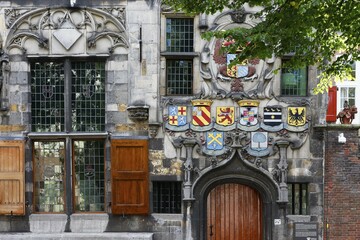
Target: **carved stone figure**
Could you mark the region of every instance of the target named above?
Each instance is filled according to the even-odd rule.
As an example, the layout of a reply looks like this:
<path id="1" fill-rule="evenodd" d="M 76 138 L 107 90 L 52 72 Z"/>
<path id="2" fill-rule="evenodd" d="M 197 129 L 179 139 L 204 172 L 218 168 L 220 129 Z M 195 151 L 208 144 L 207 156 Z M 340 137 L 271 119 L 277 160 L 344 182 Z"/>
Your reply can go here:
<path id="1" fill-rule="evenodd" d="M 355 105 L 350 107 L 347 101 L 345 101 L 344 105 L 344 109 L 342 111 L 338 113 L 337 117 L 340 121 L 341 124 L 351 124 L 354 118 L 355 118 L 355 114 L 357 113 L 357 107 Z"/>

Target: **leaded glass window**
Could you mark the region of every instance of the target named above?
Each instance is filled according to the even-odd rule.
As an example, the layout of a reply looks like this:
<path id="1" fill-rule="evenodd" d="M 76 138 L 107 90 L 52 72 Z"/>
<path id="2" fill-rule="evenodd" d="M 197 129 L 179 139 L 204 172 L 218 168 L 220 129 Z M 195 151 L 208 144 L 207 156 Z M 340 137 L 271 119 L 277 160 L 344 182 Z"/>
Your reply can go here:
<path id="1" fill-rule="evenodd" d="M 31 92 L 32 132 L 62 132 L 66 131 L 89 132 L 99 132 L 105 130 L 105 62 L 94 62 L 74 61 L 69 64 L 64 64 L 64 62 L 51 62 L 33 62 L 31 65 Z"/>
<path id="2" fill-rule="evenodd" d="M 193 19 L 189 18 L 166 18 L 166 50 L 170 52 L 193 52 L 194 26 Z"/>
<path id="3" fill-rule="evenodd" d="M 74 141 L 74 151 L 75 179 L 74 190 L 75 188 L 75 211 L 87 211 L 96 212 L 105 210 L 104 201 L 104 141 Z"/>
<path id="4" fill-rule="evenodd" d="M 64 67 L 64 63 L 48 62 L 37 62 L 31 64 L 31 93 L 32 101 L 31 105 L 32 119 L 32 131 L 37 132 L 60 132 L 64 131 Z"/>
<path id="5" fill-rule="evenodd" d="M 65 191 L 67 178 L 65 176 L 67 166 L 68 167 L 74 166 L 74 175 L 68 179 L 74 183 L 73 195 L 75 206 L 74 210 L 77 212 L 101 212 L 105 211 L 105 188 L 104 149 L 104 140 L 73 140 L 73 161 L 70 162 L 70 166 L 66 165 L 65 140 L 63 141 L 34 141 L 33 147 L 34 149 L 34 208 L 35 212 L 51 212 L 56 213 L 65 211 L 65 202 L 66 194 L 71 194 L 70 191 Z"/>
<path id="6" fill-rule="evenodd" d="M 166 52 L 168 52 L 166 63 L 166 95 L 192 95 L 193 91 L 193 57 L 195 56 L 194 47 L 194 19 L 190 18 L 166 18 Z"/>
<path id="7" fill-rule="evenodd" d="M 192 67 L 193 61 L 191 60 L 174 60 L 171 59 L 167 60 L 167 94 L 170 95 L 188 95 L 192 94 L 192 88 L 193 78 Z"/>
<path id="8" fill-rule="evenodd" d="M 65 176 L 65 144 L 61 141 L 36 141 L 33 146 L 34 148 L 34 173 L 34 210 L 37 212 L 64 212 L 65 208 L 65 194 L 64 190 Z"/>
<path id="9" fill-rule="evenodd" d="M 100 61 L 76 61 L 72 59 L 62 59 L 62 60 L 31 63 L 31 95 L 32 131 L 29 135 L 33 142 L 34 186 L 34 212 L 50 212 L 54 213 L 63 212 L 69 214 L 73 212 L 105 212 L 105 156 L 104 152 L 105 138 L 105 63 Z M 90 132 L 92 138 L 88 139 Z"/>
<path id="10" fill-rule="evenodd" d="M 104 64 L 103 62 L 73 62 L 72 65 L 72 104 L 72 131 L 88 131 L 92 132 L 97 131 L 104 131 L 105 104 L 105 88 L 104 81 L 105 77 Z"/>
<path id="11" fill-rule="evenodd" d="M 307 67 L 297 68 L 295 69 L 283 67 L 281 70 L 281 95 L 286 96 L 306 96 L 307 94 Z M 283 60 L 283 65 L 286 61 L 287 60 Z"/>

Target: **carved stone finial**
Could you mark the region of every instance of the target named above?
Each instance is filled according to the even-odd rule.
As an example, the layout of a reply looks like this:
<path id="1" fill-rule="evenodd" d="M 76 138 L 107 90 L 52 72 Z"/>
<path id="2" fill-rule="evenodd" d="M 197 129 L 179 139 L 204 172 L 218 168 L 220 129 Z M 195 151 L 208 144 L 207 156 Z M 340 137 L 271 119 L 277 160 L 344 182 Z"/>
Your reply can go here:
<path id="1" fill-rule="evenodd" d="M 153 123 L 149 123 L 149 133 L 150 137 L 155 138 L 158 132 L 159 126 L 160 128 L 161 124 L 157 122 Z"/>
<path id="2" fill-rule="evenodd" d="M 241 23 L 245 22 L 246 18 L 245 10 L 246 9 L 242 8 L 241 9 L 233 11 L 230 15 L 233 22 L 237 23 Z"/>

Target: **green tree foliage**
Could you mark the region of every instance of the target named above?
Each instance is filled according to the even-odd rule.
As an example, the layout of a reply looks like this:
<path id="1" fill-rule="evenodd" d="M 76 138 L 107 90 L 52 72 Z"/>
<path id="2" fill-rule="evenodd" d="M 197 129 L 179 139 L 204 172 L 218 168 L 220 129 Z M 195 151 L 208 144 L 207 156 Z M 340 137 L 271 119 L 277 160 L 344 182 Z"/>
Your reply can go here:
<path id="1" fill-rule="evenodd" d="M 344 79 L 351 79 L 351 64 L 355 61 L 360 60 L 360 0 L 256 0 L 164 0 L 163 2 L 175 10 L 192 14 L 204 13 L 211 14 L 228 8 L 233 10 L 240 9 L 246 2 L 251 6 L 262 6 L 262 10 L 254 14 L 253 17 L 261 20 L 253 29 L 242 29 L 238 28 L 225 31 L 211 32 L 204 33 L 205 38 L 217 37 L 232 40 L 225 50 L 231 51 L 242 49 L 238 56 L 239 61 L 248 58 L 262 58 L 269 57 L 273 54 L 278 57 L 291 53 L 295 54 L 290 63 L 290 67 L 295 67 L 315 65 L 321 70 L 320 81 L 313 93 L 321 93 L 325 91 L 332 85 L 333 81 L 340 81 Z"/>

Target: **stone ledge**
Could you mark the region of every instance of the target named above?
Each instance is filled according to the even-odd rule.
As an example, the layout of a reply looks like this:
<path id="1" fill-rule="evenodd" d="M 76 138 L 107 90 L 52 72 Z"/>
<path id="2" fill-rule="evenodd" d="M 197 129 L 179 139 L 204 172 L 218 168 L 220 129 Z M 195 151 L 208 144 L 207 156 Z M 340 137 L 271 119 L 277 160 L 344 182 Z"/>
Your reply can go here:
<path id="1" fill-rule="evenodd" d="M 24 131 L 26 130 L 26 126 L 22 125 L 0 125 L 0 132 L 19 132 Z"/>
<path id="2" fill-rule="evenodd" d="M 29 217 L 30 227 L 30 231 L 33 233 L 61 233 L 65 231 L 65 227 L 67 220 L 67 215 L 65 214 L 31 214 Z M 0 239 L 2 239 L 1 236 L 0 234 Z"/>
<path id="3" fill-rule="evenodd" d="M 71 218 L 70 224 L 70 228 L 72 232 L 77 233 L 99 233 L 104 232 L 107 226 L 109 218 L 108 214 L 104 214 L 98 213 L 100 214 L 73 214 L 69 217 Z"/>
<path id="4" fill-rule="evenodd" d="M 54 234 L 42 233 L 0 233 L 0 239 L 3 240 L 99 240 L 103 239 L 120 240 L 153 240 L 153 233 L 143 233 L 121 232 L 105 232 L 103 233 L 58 233 Z"/>

